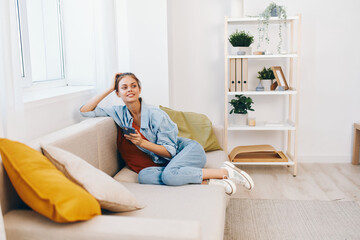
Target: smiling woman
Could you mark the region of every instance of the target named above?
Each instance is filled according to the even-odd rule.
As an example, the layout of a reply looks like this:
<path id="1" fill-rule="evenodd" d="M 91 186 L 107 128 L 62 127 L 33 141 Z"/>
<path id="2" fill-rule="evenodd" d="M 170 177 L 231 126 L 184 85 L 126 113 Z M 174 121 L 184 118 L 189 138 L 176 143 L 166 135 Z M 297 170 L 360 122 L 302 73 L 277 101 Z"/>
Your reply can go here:
<path id="1" fill-rule="evenodd" d="M 249 190 L 253 188 L 254 184 L 250 176 L 236 167 L 231 162 L 225 162 L 220 169 L 205 169 L 206 158 L 204 149 L 196 140 L 178 136 L 178 127 L 163 110 L 157 107 L 146 104 L 140 96 L 141 92 L 140 80 L 133 73 L 120 73 L 115 75 L 113 82 L 107 90 L 91 99 L 80 108 L 81 115 L 85 117 L 112 117 L 120 129 L 131 127 L 135 129 L 135 133 L 126 134 L 120 130 L 118 133 L 124 136 L 119 138 L 117 143 L 119 152 L 125 162 L 129 168 L 138 173 L 138 179 L 140 184 L 150 184 L 178 186 L 188 184 L 204 184 L 219 185 L 224 187 L 226 194 L 231 195 L 236 192 L 236 187 L 235 183 L 240 184 Z M 105 108 L 97 106 L 103 99 L 113 92 L 114 90 L 118 97 L 122 99 L 125 104 L 124 106 L 114 106 L 110 108 Z M 119 142 L 123 137 L 127 140 Z M 129 157 L 129 152 L 134 153 Z M 130 146 L 134 147 L 130 150 Z M 141 162 L 139 160 L 141 154 Z"/>

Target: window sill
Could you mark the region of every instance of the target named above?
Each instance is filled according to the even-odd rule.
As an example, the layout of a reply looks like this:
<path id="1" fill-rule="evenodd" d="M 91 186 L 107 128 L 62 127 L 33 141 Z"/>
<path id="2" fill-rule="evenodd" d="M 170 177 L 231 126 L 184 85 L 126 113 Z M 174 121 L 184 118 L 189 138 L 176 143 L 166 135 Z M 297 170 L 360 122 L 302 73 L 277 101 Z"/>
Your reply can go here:
<path id="1" fill-rule="evenodd" d="M 73 97 L 77 95 L 80 95 L 90 93 L 94 91 L 94 86 L 61 86 L 63 87 L 58 87 L 42 89 L 30 90 L 24 90 L 23 100 L 24 104 L 29 104 L 45 102 L 51 102 L 56 100 L 56 101 L 62 98 Z"/>

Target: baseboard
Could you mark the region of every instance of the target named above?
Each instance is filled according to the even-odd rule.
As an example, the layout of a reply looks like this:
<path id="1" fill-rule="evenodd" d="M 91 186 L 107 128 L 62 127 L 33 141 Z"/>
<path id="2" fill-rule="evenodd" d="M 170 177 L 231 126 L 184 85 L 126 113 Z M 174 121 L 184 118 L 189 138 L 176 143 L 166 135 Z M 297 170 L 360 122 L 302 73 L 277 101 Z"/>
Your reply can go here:
<path id="1" fill-rule="evenodd" d="M 343 155 L 337 156 L 331 155 L 333 156 L 326 156 L 322 155 L 320 156 L 298 156 L 298 162 L 311 163 L 311 162 L 322 163 L 351 163 L 351 156 L 349 155 L 345 156 Z"/>

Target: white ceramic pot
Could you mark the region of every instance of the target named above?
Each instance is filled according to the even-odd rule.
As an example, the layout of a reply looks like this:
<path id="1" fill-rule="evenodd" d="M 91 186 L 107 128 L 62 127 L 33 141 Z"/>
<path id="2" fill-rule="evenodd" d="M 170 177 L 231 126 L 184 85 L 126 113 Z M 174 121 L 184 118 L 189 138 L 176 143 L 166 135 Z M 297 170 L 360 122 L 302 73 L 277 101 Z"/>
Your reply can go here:
<path id="1" fill-rule="evenodd" d="M 250 47 L 236 47 L 236 52 L 237 50 L 236 54 L 239 55 L 251 55 L 252 53 L 252 48 Z"/>
<path id="2" fill-rule="evenodd" d="M 273 80 L 271 79 L 263 79 L 261 80 L 261 84 L 264 88 L 264 91 L 271 91 L 271 85 L 273 84 Z"/>
<path id="3" fill-rule="evenodd" d="M 234 114 L 230 114 L 229 118 L 230 122 L 230 126 L 236 126 L 243 125 L 247 125 L 248 115 L 249 114 L 236 114 L 232 113 Z"/>

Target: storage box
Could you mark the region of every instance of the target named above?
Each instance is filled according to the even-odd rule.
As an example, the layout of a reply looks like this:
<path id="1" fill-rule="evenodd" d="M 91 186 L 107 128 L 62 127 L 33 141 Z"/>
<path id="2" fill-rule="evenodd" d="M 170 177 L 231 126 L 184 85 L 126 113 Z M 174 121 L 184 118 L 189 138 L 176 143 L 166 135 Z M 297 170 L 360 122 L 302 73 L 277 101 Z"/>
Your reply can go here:
<path id="1" fill-rule="evenodd" d="M 280 151 L 276 151 L 276 149 L 270 145 L 253 145 L 249 146 L 239 146 L 234 148 L 229 155 L 229 157 L 230 161 L 237 162 L 287 162 L 288 160 L 284 153 Z"/>

